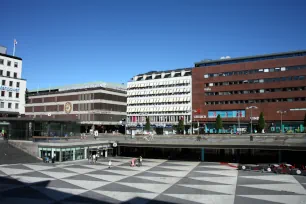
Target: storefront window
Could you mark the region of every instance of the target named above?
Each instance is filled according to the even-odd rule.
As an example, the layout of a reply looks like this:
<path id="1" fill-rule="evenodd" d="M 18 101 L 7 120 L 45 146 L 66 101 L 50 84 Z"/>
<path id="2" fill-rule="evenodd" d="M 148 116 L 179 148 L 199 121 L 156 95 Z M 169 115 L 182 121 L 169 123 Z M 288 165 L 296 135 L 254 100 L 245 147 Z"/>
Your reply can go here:
<path id="1" fill-rule="evenodd" d="M 85 158 L 84 155 L 85 157 L 84 152 L 84 148 L 76 148 L 75 153 L 75 160 L 80 160 Z"/>
<path id="2" fill-rule="evenodd" d="M 63 163 L 65 161 L 73 161 L 73 149 L 71 148 L 65 148 L 67 149 L 62 149 L 62 159 Z"/>

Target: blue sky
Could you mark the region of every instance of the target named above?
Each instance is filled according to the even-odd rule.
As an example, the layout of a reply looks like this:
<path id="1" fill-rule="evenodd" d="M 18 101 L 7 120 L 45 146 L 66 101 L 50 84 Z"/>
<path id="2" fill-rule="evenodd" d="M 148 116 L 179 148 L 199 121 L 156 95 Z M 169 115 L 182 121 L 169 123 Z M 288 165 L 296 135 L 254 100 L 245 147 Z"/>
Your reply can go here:
<path id="1" fill-rule="evenodd" d="M 222 56 L 229 56 L 234 57 L 306 49 L 306 0 L 267 0 L 245 1 L 235 0 L 231 1 L 185 0 L 87 0 L 54 0 L 50 1 L 32 0 L 2 0 L 1 4 L 0 19 L 0 45 L 8 47 L 8 53 L 12 54 L 13 38 L 18 40 L 16 55 L 23 58 L 23 76 L 28 82 L 28 88 L 32 89 L 69 84 L 98 81 L 126 83 L 134 75 L 154 70 L 163 70 L 188 67 L 192 67 L 194 62 L 204 59 L 218 59 Z"/>

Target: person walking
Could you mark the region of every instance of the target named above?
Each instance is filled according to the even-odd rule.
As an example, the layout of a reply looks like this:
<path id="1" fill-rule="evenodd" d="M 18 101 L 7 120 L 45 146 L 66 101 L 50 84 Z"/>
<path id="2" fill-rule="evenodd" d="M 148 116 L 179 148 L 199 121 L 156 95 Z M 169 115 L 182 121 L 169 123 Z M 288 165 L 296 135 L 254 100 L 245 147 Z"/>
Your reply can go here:
<path id="1" fill-rule="evenodd" d="M 142 166 L 142 156 L 140 156 L 139 160 L 140 164 L 138 165 Z"/>
<path id="2" fill-rule="evenodd" d="M 93 158 L 93 162 L 96 163 L 96 155 L 94 153 Z"/>
<path id="3" fill-rule="evenodd" d="M 113 161 L 109 160 L 108 165 L 109 167 L 107 168 L 111 168 L 112 162 Z"/>

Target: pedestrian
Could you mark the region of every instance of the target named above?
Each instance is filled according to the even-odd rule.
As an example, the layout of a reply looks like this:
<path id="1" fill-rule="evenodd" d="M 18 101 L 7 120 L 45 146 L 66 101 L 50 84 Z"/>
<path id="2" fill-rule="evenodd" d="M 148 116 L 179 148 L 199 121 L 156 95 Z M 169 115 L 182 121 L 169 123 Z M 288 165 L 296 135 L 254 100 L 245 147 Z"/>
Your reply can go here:
<path id="1" fill-rule="evenodd" d="M 109 167 L 107 168 L 111 168 L 112 162 L 113 161 L 109 160 L 108 165 Z"/>
<path id="2" fill-rule="evenodd" d="M 99 155 L 98 153 L 95 157 L 95 164 L 97 162 Z"/>
<path id="3" fill-rule="evenodd" d="M 93 158 L 93 162 L 96 163 L 96 155 L 94 153 Z"/>
<path id="4" fill-rule="evenodd" d="M 140 162 L 140 166 L 142 166 L 142 156 L 140 156 L 139 160 Z"/>

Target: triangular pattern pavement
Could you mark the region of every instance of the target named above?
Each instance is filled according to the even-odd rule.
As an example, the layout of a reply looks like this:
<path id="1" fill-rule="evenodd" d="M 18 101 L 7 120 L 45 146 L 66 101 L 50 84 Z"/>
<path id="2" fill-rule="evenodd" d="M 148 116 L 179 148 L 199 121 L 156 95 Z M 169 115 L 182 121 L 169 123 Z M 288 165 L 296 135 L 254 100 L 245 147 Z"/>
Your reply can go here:
<path id="1" fill-rule="evenodd" d="M 212 203 L 216 204 L 223 203 L 232 204 L 253 203 L 274 204 L 287 203 L 294 204 L 306 202 L 306 176 L 280 175 L 269 173 L 238 171 L 234 168 L 216 163 L 175 161 L 144 159 L 142 167 L 130 167 L 130 158 L 114 158 L 112 162 L 112 167 L 108 169 L 108 159 L 98 160 L 98 164 L 90 164 L 86 161 L 78 161 L 66 163 L 46 164 L 42 163 L 32 164 L 0 165 L 0 203 L 56 203 L 72 204 L 77 203 L 139 203 L 143 204 L 166 203 L 185 203 L 196 204 L 203 203 L 208 204 Z"/>

